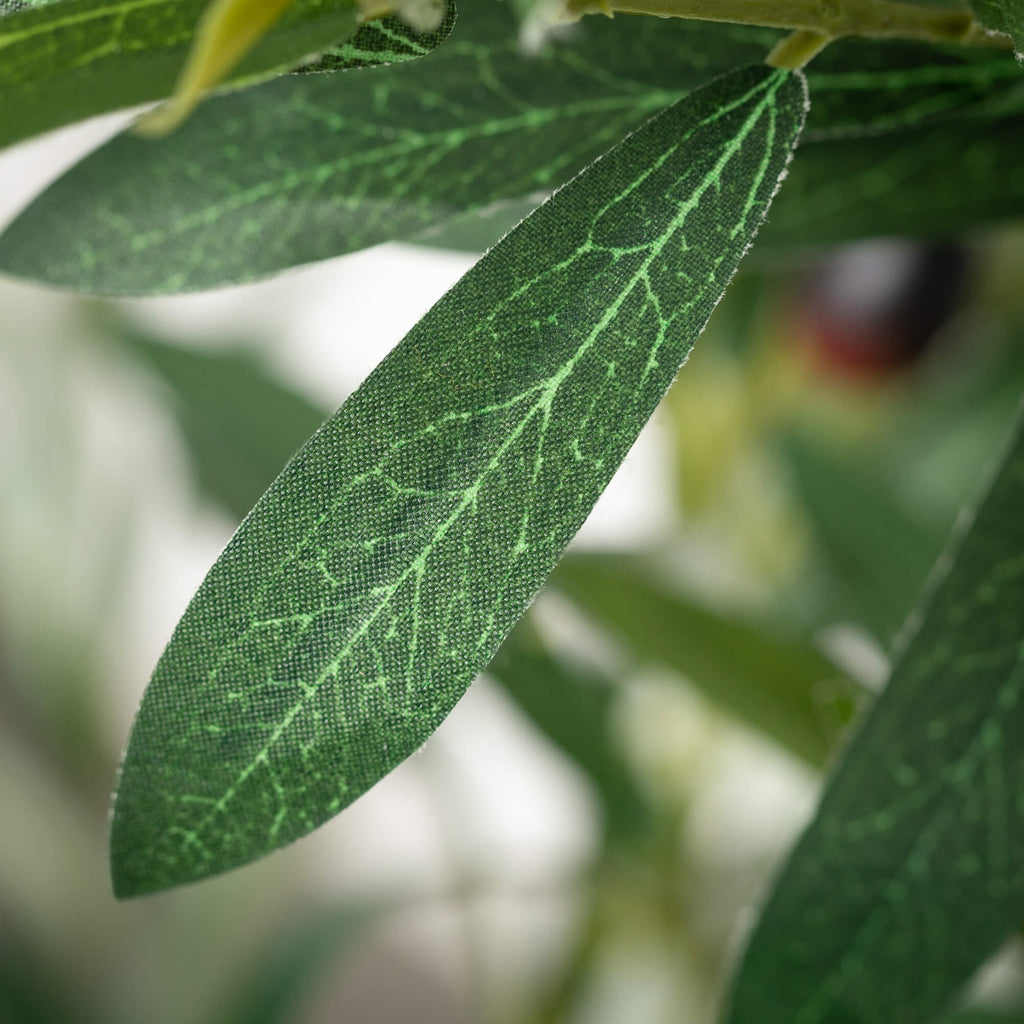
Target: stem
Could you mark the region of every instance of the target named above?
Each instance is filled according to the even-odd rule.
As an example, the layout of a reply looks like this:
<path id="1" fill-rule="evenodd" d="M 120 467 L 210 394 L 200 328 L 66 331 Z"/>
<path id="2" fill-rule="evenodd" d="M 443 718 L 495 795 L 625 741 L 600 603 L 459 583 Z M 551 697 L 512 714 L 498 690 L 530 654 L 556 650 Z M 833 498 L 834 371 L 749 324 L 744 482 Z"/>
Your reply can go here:
<path id="1" fill-rule="evenodd" d="M 933 42 L 975 42 L 975 27 L 972 15 L 966 11 L 941 9 L 893 0 L 566 0 L 567 13 L 573 18 L 589 13 L 625 13 L 670 16 L 800 30 L 830 39 L 849 35 L 910 38 Z"/>
<path id="2" fill-rule="evenodd" d="M 766 64 L 773 67 L 795 70 L 803 67 L 830 42 L 830 37 L 819 33 L 804 29 L 798 29 L 778 42 L 765 59 Z"/>

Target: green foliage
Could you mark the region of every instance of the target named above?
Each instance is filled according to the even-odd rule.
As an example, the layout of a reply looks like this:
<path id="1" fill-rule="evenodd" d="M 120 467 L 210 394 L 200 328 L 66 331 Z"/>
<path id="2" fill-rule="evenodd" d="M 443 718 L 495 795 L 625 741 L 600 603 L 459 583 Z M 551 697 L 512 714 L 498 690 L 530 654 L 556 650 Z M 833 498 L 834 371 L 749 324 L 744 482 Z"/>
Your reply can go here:
<path id="1" fill-rule="evenodd" d="M 886 234 L 949 235 L 1024 216 L 1024 76 L 1010 49 L 1024 41 L 1021 0 L 975 0 L 973 15 L 874 0 L 841 0 L 824 14 L 854 33 L 908 37 L 833 40 L 806 70 L 770 67 L 803 50 L 761 24 L 703 24 L 705 0 L 622 0 L 622 8 L 684 17 L 586 18 L 532 49 L 545 5 L 468 0 L 427 29 L 405 5 L 372 22 L 380 7 L 351 0 L 296 0 L 231 77 L 177 132 L 157 142 L 123 132 L 43 191 L 0 236 L 0 271 L 94 294 L 160 294 L 235 284 L 393 239 L 490 251 L 428 312 L 333 417 L 290 390 L 241 349 L 182 349 L 98 319 L 157 381 L 180 427 L 202 492 L 243 521 L 173 632 L 140 706 L 119 777 L 109 842 L 115 895 L 134 896 L 205 878 L 264 856 L 330 819 L 420 747 L 485 668 L 528 719 L 590 782 L 605 825 L 596 875 L 622 878 L 626 905 L 655 903 L 669 944 L 688 905 L 676 884 L 680 806 L 644 785 L 615 732 L 621 682 L 597 657 L 576 659 L 550 641 L 541 615 L 518 622 L 545 581 L 632 666 L 656 667 L 829 778 L 821 805 L 769 896 L 733 982 L 726 1024 L 1013 1024 L 1019 1016 L 951 1009 L 966 979 L 1024 918 L 1022 665 L 1024 437 L 1018 432 L 985 496 L 939 563 L 937 529 L 1020 384 L 1016 370 L 939 408 L 936 450 L 843 458 L 788 410 L 791 385 L 753 380 L 761 355 L 753 339 L 773 317 L 762 291 L 738 292 L 727 333 L 750 378 L 696 401 L 679 443 L 705 449 L 682 464 L 688 530 L 713 538 L 718 498 L 758 432 L 773 436 L 786 516 L 821 557 L 822 589 L 791 601 L 785 571 L 758 583 L 794 618 L 715 597 L 694 578 L 678 584 L 648 556 L 563 554 L 682 366 L 747 250 L 765 267 L 835 242 Z M 168 96 L 181 71 L 207 0 L 0 0 L 0 147 L 92 115 Z M 285 1020 L 323 967 L 373 915 L 340 911 L 308 919 L 270 944 L 259 979 L 231 1009 L 238 1022 Z M 839 738 L 868 694 L 826 655 L 816 632 L 836 606 L 895 660 L 890 682 L 839 754 Z M 57 1017 L 30 961 L 0 961 L 0 1004 L 25 1018 Z M 578 951 L 543 1020 L 567 1013 L 609 911 L 595 898 Z M 892 486 L 892 476 L 926 477 L 933 461 L 953 480 L 922 517 Z M 822 11 L 771 0 L 758 20 L 796 26 L 798 43 L 819 42 Z M 744 20 L 749 5 L 717 0 L 711 16 Z"/>
<path id="2" fill-rule="evenodd" d="M 100 113 L 166 97 L 171 92 L 192 41 L 192 32 L 206 0 L 130 0 L 113 6 L 105 0 L 62 0 L 17 12 L 0 21 L 0 146 Z M 231 79 L 242 82 L 295 63 L 309 53 L 325 36 L 341 40 L 351 34 L 356 24 L 355 0 L 298 0 L 235 70 Z"/>
<path id="3" fill-rule="evenodd" d="M 450 40 L 427 57 L 376 75 L 289 77 L 209 102 L 177 133 L 156 145 L 125 134 L 100 149 L 48 190 L 0 238 L 0 270 L 88 291 L 125 294 L 173 292 L 249 280 L 292 266 L 422 232 L 462 214 L 557 187 L 648 117 L 700 83 L 739 64 L 760 58 L 778 34 L 767 30 L 648 19 L 587 20 L 576 39 L 529 60 L 520 53 L 506 4 L 470 0 Z M 850 42 L 826 52 L 808 74 L 814 102 L 790 184 L 781 193 L 765 238 L 775 245 L 818 243 L 899 229 L 936 231 L 1024 211 L 1020 176 L 1009 172 L 1022 157 L 1014 113 L 1024 117 L 1024 80 L 1009 53 L 970 53 L 903 44 Z M 966 149 L 970 190 L 929 173 L 936 161 Z M 71 232 L 75 247 L 56 244 Z"/>
<path id="4" fill-rule="evenodd" d="M 794 641 L 767 627 L 714 613 L 670 591 L 627 559 L 595 556 L 567 558 L 559 568 L 555 582 L 604 625 L 648 659 L 673 667 L 720 706 L 773 738 L 800 757 L 820 767 L 831 752 L 839 729 L 850 720 L 859 689 L 812 646 Z"/>
<path id="5" fill-rule="evenodd" d="M 1020 51 L 1024 50 L 1024 4 L 1019 0 L 972 0 L 972 6 L 979 20 L 988 28 L 995 32 L 1004 33 L 1012 37 L 1020 59 Z"/>
<path id="6" fill-rule="evenodd" d="M 653 827 L 652 812 L 611 736 L 611 715 L 615 692 L 613 683 L 599 672 L 559 656 L 548 649 L 528 620 L 524 620 L 506 640 L 488 668 L 519 707 L 554 745 L 585 773 L 599 795 L 609 838 L 618 841 L 633 841 Z"/>
<path id="7" fill-rule="evenodd" d="M 868 468 L 836 463 L 833 458 L 807 444 L 794 443 L 789 446 L 790 463 L 799 495 L 838 578 L 842 581 L 858 621 L 868 625 L 887 649 L 910 613 L 914 599 L 938 555 L 942 538 L 935 539 L 900 506 L 887 485 Z"/>
<path id="8" fill-rule="evenodd" d="M 201 878 L 253 859 L 309 831 L 344 807 L 415 750 L 440 723 L 523 611 L 590 510 L 689 351 L 765 214 L 803 122 L 804 94 L 800 76 L 753 68 L 734 73 L 684 99 L 625 140 L 526 220 L 447 294 L 301 451 L 263 497 L 205 580 L 159 663 L 132 732 L 115 803 L 111 842 L 115 892 L 126 897 Z M 673 259 L 710 238 L 720 241 L 707 260 L 678 275 Z M 422 381 L 416 402 L 403 397 L 410 381 Z"/>
<path id="9" fill-rule="evenodd" d="M 927 588 L 885 691 L 863 723 L 828 786 L 816 816 L 795 849 L 762 914 L 741 967 L 726 1020 L 731 1024 L 807 1021 L 927 1021 L 941 1010 L 973 971 L 1019 923 L 1024 912 L 1024 822 L 1018 803 L 1024 780 L 1024 701 L 1024 651 L 1021 625 L 1024 591 L 1020 512 L 1024 500 L 1024 433 L 1019 430 L 988 492 L 939 566 L 942 577 Z"/>

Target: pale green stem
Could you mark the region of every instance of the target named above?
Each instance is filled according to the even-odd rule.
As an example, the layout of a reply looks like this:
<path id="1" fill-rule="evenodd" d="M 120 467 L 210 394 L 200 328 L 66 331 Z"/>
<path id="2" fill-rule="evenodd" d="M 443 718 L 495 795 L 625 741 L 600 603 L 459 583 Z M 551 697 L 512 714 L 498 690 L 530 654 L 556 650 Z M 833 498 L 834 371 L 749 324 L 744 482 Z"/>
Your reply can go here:
<path id="1" fill-rule="evenodd" d="M 803 67 L 830 42 L 830 37 L 819 33 L 804 29 L 798 29 L 778 42 L 765 59 L 765 63 L 773 67 L 795 70 Z"/>
<path id="2" fill-rule="evenodd" d="M 977 27 L 970 13 L 962 10 L 949 10 L 893 0 L 566 0 L 566 8 L 570 18 L 590 13 L 611 14 L 617 12 L 737 23 L 799 30 L 828 40 L 843 36 L 896 37 L 935 42 L 999 43 L 997 38 L 989 37 Z"/>

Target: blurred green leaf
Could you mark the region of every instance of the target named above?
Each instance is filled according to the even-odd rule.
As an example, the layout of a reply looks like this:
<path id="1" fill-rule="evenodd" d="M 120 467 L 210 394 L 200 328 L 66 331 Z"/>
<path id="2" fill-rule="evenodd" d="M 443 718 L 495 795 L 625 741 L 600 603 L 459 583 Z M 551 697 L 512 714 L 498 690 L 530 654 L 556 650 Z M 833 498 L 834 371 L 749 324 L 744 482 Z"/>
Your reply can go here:
<path id="1" fill-rule="evenodd" d="M 644 659 L 660 662 L 683 674 L 713 702 L 814 765 L 823 765 L 833 747 L 839 731 L 852 717 L 858 692 L 834 665 L 809 645 L 770 632 L 765 626 L 718 614 L 692 603 L 663 585 L 633 557 L 572 555 L 564 558 L 551 582 Z"/>
<path id="2" fill-rule="evenodd" d="M 371 67 L 403 62 L 423 56 L 447 39 L 455 22 L 456 10 L 454 2 L 449 0 L 444 18 L 436 29 L 426 32 L 419 32 L 412 28 L 400 17 L 392 15 L 362 24 L 349 40 L 327 50 L 315 61 L 296 69 L 296 73 L 329 72 Z"/>
<path id="3" fill-rule="evenodd" d="M 1024 177 L 1017 172 L 1024 162 L 1024 117 L 1009 115 L 1001 118 L 952 120 L 900 133 L 870 138 L 838 140 L 801 147 L 760 241 L 760 251 L 770 253 L 795 246 L 819 246 L 852 239 L 890 235 L 946 236 L 985 224 L 1024 217 Z M 940 166 L 950 173 L 935 173 Z"/>
<path id="4" fill-rule="evenodd" d="M 126 0 L 113 6 L 107 0 L 64 0 L 16 12 L 0 20 L 0 146 L 94 115 L 168 96 L 174 87 L 207 0 Z M 346 38 L 356 27 L 356 0 L 297 0 L 230 75 L 232 81 L 248 80 L 296 62 L 330 42 Z"/>
<path id="5" fill-rule="evenodd" d="M 235 1005 L 224 1015 L 223 1024 L 290 1024 L 317 981 L 331 965 L 336 964 L 365 933 L 379 915 L 382 908 L 358 905 L 344 905 L 309 911 L 295 926 L 271 940 L 265 953 L 255 964 L 252 977 L 247 979 L 236 999 Z"/>
<path id="6" fill-rule="evenodd" d="M 743 63 L 761 60 L 779 35 L 771 30 L 641 17 L 586 18 L 570 41 L 531 59 L 520 52 L 513 11 L 495 0 L 467 0 L 450 41 L 422 59 L 370 76 L 293 76 L 208 102 L 173 136 L 153 145 L 125 134 L 107 144 L 45 192 L 0 238 L 0 271 L 85 290 L 122 294 L 174 292 L 258 278 L 290 266 L 334 256 L 392 239 L 411 237 L 463 214 L 557 187 L 654 113 L 704 81 Z M 812 241 L 817 215 L 808 198 L 816 188 L 829 214 L 820 239 L 835 238 L 838 213 L 827 208 L 844 177 L 848 142 L 831 156 L 812 158 L 820 142 L 832 154 L 834 137 L 884 134 L 883 155 L 919 145 L 893 133 L 924 121 L 968 123 L 1000 157 L 1017 162 L 1019 144 L 995 116 L 1024 108 L 1024 82 L 1008 52 L 839 41 L 812 63 L 809 75 L 815 102 L 792 177 L 806 164 L 809 171 L 781 191 L 796 242 Z M 903 177 L 879 175 L 858 185 L 843 209 L 845 231 L 863 232 L 858 203 L 904 203 L 924 227 L 940 229 L 947 212 L 920 190 L 927 178 L 906 189 Z M 1017 175 L 986 180 L 983 198 L 968 196 L 967 220 L 974 203 L 988 216 L 1009 217 L 1024 212 Z M 788 242 L 784 231 L 774 230 L 777 245 Z"/>
<path id="7" fill-rule="evenodd" d="M 842 1021 L 854 1024 L 927 1022 L 946 1006 L 961 985 L 1024 917 L 1024 815 L 1019 795 L 1024 787 L 1024 577 L 1021 518 L 1024 501 L 1024 433 L 1018 432 L 989 490 L 940 565 L 946 573 L 921 601 L 918 627 L 898 659 L 889 684 L 859 730 L 827 788 L 816 817 L 798 843 L 749 942 L 726 1019 L 731 1024 L 782 1024 Z"/>
<path id="8" fill-rule="evenodd" d="M 498 202 L 487 208 L 452 218 L 404 241 L 429 247 L 477 253 L 483 253 L 530 213 L 546 198 L 545 194 L 539 193 L 532 198 L 516 199 Z"/>
<path id="9" fill-rule="evenodd" d="M 415 750 L 437 727 L 519 618 L 590 510 L 679 369 L 764 216 L 802 124 L 805 99 L 803 77 L 758 66 L 734 72 L 663 112 L 552 197 L 445 295 L 290 463 L 247 517 L 195 596 L 158 664 L 134 724 L 121 771 L 110 834 L 114 892 L 127 897 L 202 878 L 254 859 L 306 833 L 342 809 Z M 689 274 L 674 269 L 685 249 Z"/>
<path id="10" fill-rule="evenodd" d="M 942 537 L 932 535 L 925 527 L 911 519 L 881 475 L 834 452 L 826 452 L 806 442 L 793 440 L 785 446 L 797 492 L 835 576 L 843 587 L 860 619 L 887 648 L 907 618 L 924 581 L 942 546 Z"/>
<path id="11" fill-rule="evenodd" d="M 946 1015 L 941 1018 L 941 1024 L 1024 1024 L 1024 1012 L 1003 1012 L 979 1010 L 959 1010 Z"/>
<path id="12" fill-rule="evenodd" d="M 172 406 L 188 444 L 200 486 L 241 520 L 306 438 L 315 431 L 329 414 L 276 380 L 249 351 L 208 348 L 198 349 L 166 343 L 135 330 L 113 327 L 112 331 L 136 358 L 141 358 L 169 387 Z"/>
<path id="13" fill-rule="evenodd" d="M 5 932 L 0 949 L 0 1020 L 7 1024 L 71 1024 L 84 1018 L 77 1014 L 57 996 L 55 980 L 44 967 L 15 944 L 15 935 L 9 921 L 5 921 Z"/>
<path id="14" fill-rule="evenodd" d="M 643 832 L 650 824 L 650 810 L 610 735 L 610 714 L 615 685 L 594 670 L 557 656 L 547 649 L 528 621 L 524 621 L 512 632 L 488 667 L 488 672 L 495 677 L 520 708 L 554 744 L 584 771 L 594 785 L 601 799 L 607 831 L 611 837 L 630 839 Z"/>

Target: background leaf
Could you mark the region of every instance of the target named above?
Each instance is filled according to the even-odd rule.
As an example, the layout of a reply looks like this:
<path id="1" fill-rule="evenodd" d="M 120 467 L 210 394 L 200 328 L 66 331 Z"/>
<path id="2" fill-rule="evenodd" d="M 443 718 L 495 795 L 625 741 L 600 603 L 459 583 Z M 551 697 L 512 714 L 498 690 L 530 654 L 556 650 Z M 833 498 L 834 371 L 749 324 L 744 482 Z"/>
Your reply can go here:
<path id="1" fill-rule="evenodd" d="M 854 466 L 849 459 L 841 460 L 804 442 L 791 441 L 786 447 L 796 489 L 829 562 L 844 586 L 858 617 L 887 648 L 909 615 L 914 601 L 941 548 L 941 539 L 917 522 L 898 503 L 892 487 L 865 466 Z"/>
<path id="2" fill-rule="evenodd" d="M 189 447 L 199 485 L 241 520 L 301 444 L 323 421 L 327 413 L 272 378 L 249 351 L 187 348 L 167 343 L 119 325 L 115 329 L 117 340 L 155 371 L 167 387 L 172 406 Z"/>
<path id="3" fill-rule="evenodd" d="M 108 332 L 151 368 L 168 391 L 173 409 L 186 440 L 202 491 L 242 519 L 297 447 L 314 431 L 328 414 L 271 376 L 248 351 L 185 348 L 153 338 L 116 322 L 107 325 Z M 587 775 L 601 799 L 608 830 L 616 837 L 632 837 L 646 826 L 649 811 L 608 732 L 613 684 L 598 672 L 552 653 L 525 620 L 506 640 L 488 669 L 536 728 Z"/>
<path id="4" fill-rule="evenodd" d="M 291 462 L 243 524 L 202 585 L 159 662 L 132 731 L 117 794 L 110 842 L 115 892 L 125 897 L 196 879 L 239 865 L 306 833 L 344 807 L 415 750 L 444 718 L 523 611 L 584 519 L 665 391 L 718 300 L 775 192 L 803 120 L 805 93 L 801 77 L 758 66 L 729 75 L 666 110 L 558 193 L 477 264 L 430 312 Z"/>
<path id="5" fill-rule="evenodd" d="M 282 935 L 270 936 L 265 953 L 223 1019 L 225 1024 L 288 1024 L 296 1019 L 297 1012 L 321 974 L 347 952 L 365 933 L 382 909 L 353 903 L 309 912 Z"/>
<path id="6" fill-rule="evenodd" d="M 293 76 L 208 103 L 174 136 L 152 146 L 126 135 L 110 142 L 49 189 L 0 238 L 0 271 L 76 288 L 111 293 L 173 292 L 249 280 L 292 266 L 436 228 L 455 216 L 556 188 L 656 111 L 702 82 L 741 63 L 762 60 L 778 34 L 768 30 L 647 18 L 585 19 L 574 39 L 531 60 L 519 51 L 512 11 L 492 0 L 468 0 L 450 41 L 423 59 L 366 77 Z M 809 78 L 816 101 L 793 173 L 779 200 L 789 205 L 772 234 L 777 245 L 817 240 L 833 240 L 848 233 L 887 229 L 886 205 L 903 203 L 913 227 L 940 230 L 950 215 L 955 223 L 1024 213 L 1018 175 L 994 173 L 1018 162 L 1020 142 L 998 118 L 1024 108 L 1024 80 L 1007 52 L 840 41 L 814 62 Z M 910 181 L 900 159 L 919 160 L 920 137 L 901 134 L 908 125 L 941 120 L 946 157 L 965 148 L 963 137 L 950 129 L 954 120 L 968 122 L 978 144 L 997 154 L 995 167 L 975 156 L 963 172 L 985 183 L 957 205 L 932 201 L 931 188 L 947 193 L 951 186 L 920 170 Z M 852 164 L 858 174 L 845 189 L 846 165 L 862 143 L 834 139 L 888 133 Z M 869 172 L 881 155 L 894 165 L 891 174 Z M 849 198 L 834 210 L 836 194 Z"/>
<path id="7" fill-rule="evenodd" d="M 977 225 L 1024 217 L 1024 183 L 1016 170 L 1024 157 L 1024 116 L 1008 116 L 1000 119 L 952 121 L 908 131 L 897 136 L 834 141 L 802 148 L 761 240 L 762 254 L 796 246 L 818 246 L 852 239 L 888 235 L 941 236 L 961 232 Z M 955 173 L 936 175 L 935 167 L 955 168 Z"/>
<path id="8" fill-rule="evenodd" d="M 599 795 L 608 836 L 616 840 L 634 840 L 652 826 L 652 812 L 611 736 L 611 710 L 615 685 L 594 670 L 557 655 L 548 649 L 526 618 L 512 632 L 488 667 L 488 673 L 495 677 L 519 707 L 551 742 L 584 771 Z"/>
<path id="9" fill-rule="evenodd" d="M 851 720 L 858 688 L 813 647 L 783 636 L 774 635 L 766 627 L 717 614 L 688 601 L 639 568 L 635 559 L 614 556 L 574 555 L 563 560 L 552 581 L 615 636 L 624 641 L 646 660 L 660 662 L 681 673 L 713 702 L 817 767 L 826 761 L 841 728 Z"/>
<path id="10" fill-rule="evenodd" d="M 114 6 L 104 0 L 64 0 L 9 15 L 0 22 L 0 145 L 5 145 L 76 120 L 170 95 L 191 46 L 194 30 L 208 0 L 127 0 Z M 292 64 L 328 43 L 346 38 L 356 27 L 355 0 L 297 0 L 233 71 L 230 80 L 243 80 Z"/>
<path id="11" fill-rule="evenodd" d="M 1019 430 L 996 478 L 959 542 L 940 564 L 949 570 L 919 611 L 920 624 L 894 668 L 891 680 L 855 738 L 827 788 L 816 817 L 799 842 L 773 892 L 748 947 L 726 1019 L 732 1024 L 842 1021 L 856 1024 L 895 1019 L 908 1024 L 930 1020 L 951 1000 L 958 987 L 1024 917 L 1024 821 L 1019 796 L 1024 786 L 1024 558 L 1021 553 L 1020 510 L 1024 501 L 1024 435 Z"/>

